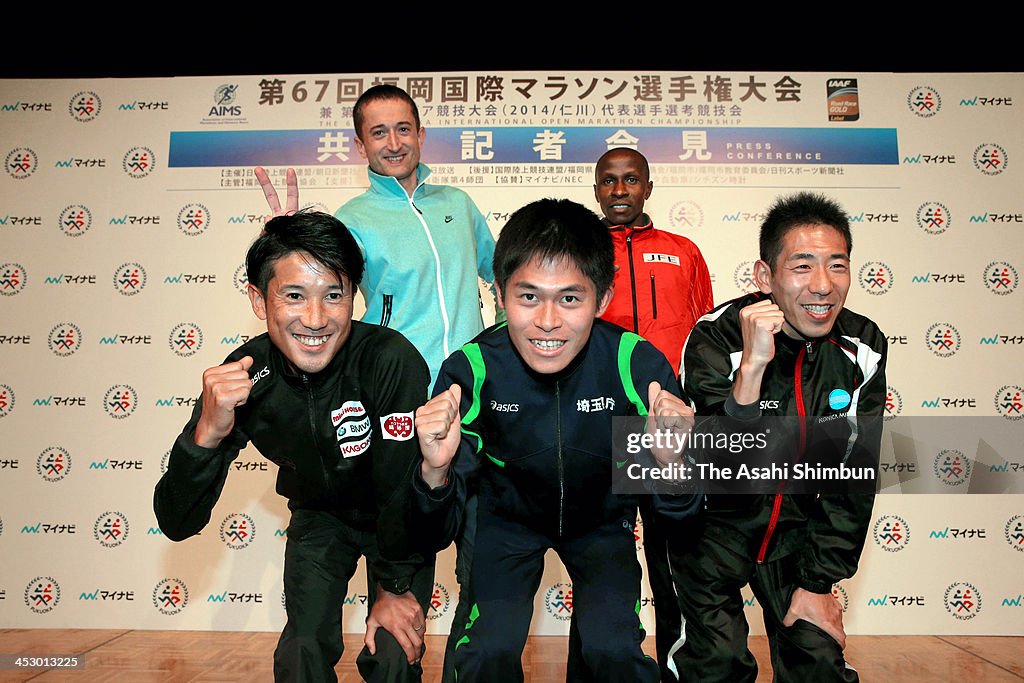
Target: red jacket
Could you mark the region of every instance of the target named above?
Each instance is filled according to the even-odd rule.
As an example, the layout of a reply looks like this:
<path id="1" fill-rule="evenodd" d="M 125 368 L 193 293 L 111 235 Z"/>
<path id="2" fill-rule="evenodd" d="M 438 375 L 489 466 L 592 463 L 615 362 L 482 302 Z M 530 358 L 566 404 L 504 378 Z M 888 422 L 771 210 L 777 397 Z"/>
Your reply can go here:
<path id="1" fill-rule="evenodd" d="M 708 268 L 698 247 L 686 237 L 656 229 L 649 220 L 643 227 L 611 226 L 617 269 L 614 279 L 615 296 L 602 318 L 638 334 L 649 341 L 663 353 L 675 371 L 679 370 L 683 345 L 697 319 L 713 308 L 712 288 Z"/>

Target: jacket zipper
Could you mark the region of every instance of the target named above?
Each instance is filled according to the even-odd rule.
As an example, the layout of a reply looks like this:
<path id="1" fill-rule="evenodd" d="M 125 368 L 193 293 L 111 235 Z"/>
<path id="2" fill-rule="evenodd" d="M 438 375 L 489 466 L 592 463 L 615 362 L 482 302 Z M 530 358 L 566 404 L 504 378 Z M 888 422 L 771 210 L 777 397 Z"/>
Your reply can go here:
<path id="1" fill-rule="evenodd" d="M 652 302 L 652 314 L 654 319 L 657 319 L 657 301 L 656 297 L 655 276 L 652 272 L 650 275 L 651 296 Z"/>
<path id="2" fill-rule="evenodd" d="M 565 492 L 561 426 L 560 393 L 560 381 L 556 381 L 556 435 L 559 490 L 558 534 L 560 539 L 563 534 L 564 508 L 564 494 Z"/>
<path id="3" fill-rule="evenodd" d="M 632 237 L 632 233 L 626 237 L 627 253 L 629 265 L 632 301 L 633 317 L 633 329 L 634 333 L 639 333 L 638 320 L 637 301 L 635 275 L 632 251 L 631 243 Z"/>
<path id="4" fill-rule="evenodd" d="M 774 495 L 772 511 L 756 560 L 757 564 L 764 564 L 767 549 L 777 523 L 780 514 L 783 497 L 781 490 Z M 802 384 L 802 368 L 803 360 L 808 351 L 812 349 L 813 342 L 807 342 L 798 354 L 795 365 L 794 374 L 794 387 L 798 416 L 804 418 L 806 413 L 803 397 Z M 800 439 L 799 454 L 803 453 L 806 447 L 806 427 L 803 418 L 800 422 Z"/>
<path id="5" fill-rule="evenodd" d="M 450 323 L 445 301 L 444 290 L 441 275 L 441 265 L 440 258 L 431 233 L 420 210 L 415 204 L 411 196 L 407 196 L 408 202 L 420 222 L 435 260 L 435 273 L 436 285 L 439 297 L 439 301 L 444 333 L 443 340 L 443 353 L 446 359 L 450 354 L 449 344 L 450 330 Z"/>
<path id="6" fill-rule="evenodd" d="M 315 447 L 317 452 L 321 452 L 315 416 L 315 398 L 313 388 L 307 375 L 303 373 L 301 376 L 303 384 L 307 391 L 307 407 L 311 432 Z M 330 481 L 326 466 L 322 457 L 320 459 L 325 488 L 329 492 L 331 492 Z"/>

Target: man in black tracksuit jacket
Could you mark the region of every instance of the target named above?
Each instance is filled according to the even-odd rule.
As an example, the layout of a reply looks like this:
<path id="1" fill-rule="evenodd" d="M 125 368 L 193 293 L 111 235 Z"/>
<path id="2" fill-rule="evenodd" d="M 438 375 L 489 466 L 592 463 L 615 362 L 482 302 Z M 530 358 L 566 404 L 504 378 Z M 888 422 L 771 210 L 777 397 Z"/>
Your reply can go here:
<path id="1" fill-rule="evenodd" d="M 502 231 L 495 249 L 495 274 L 508 322 L 488 329 L 444 362 L 431 401 L 417 413 L 417 429 L 425 461 L 414 480 L 415 519 L 425 541 L 442 548 L 456 534 L 470 487 L 476 487 L 479 504 L 472 576 L 473 602 L 468 623 L 452 625 L 461 631 L 455 650 L 455 667 L 459 682 L 523 681 L 522 656 L 547 549 L 556 550 L 572 580 L 572 612 L 578 626 L 585 665 L 597 681 L 659 681 L 659 665 L 640 650 L 644 632 L 638 618 L 640 572 L 633 533 L 637 500 L 613 493 L 612 417 L 629 415 L 678 416 L 692 413 L 678 397 L 678 384 L 665 358 L 652 345 L 614 325 L 595 319 L 607 305 L 613 269 L 611 239 L 595 214 L 573 202 L 549 199 L 531 203 L 514 213 Z M 682 516 L 692 511 L 696 498 L 680 496 L 675 511 Z"/>
<path id="2" fill-rule="evenodd" d="M 301 213 L 273 219 L 250 249 L 246 263 L 254 312 L 268 323 L 268 333 L 252 339 L 204 374 L 204 390 L 191 418 L 173 445 L 167 470 L 155 489 L 154 507 L 162 532 L 173 541 L 185 540 L 205 527 L 222 490 L 232 461 L 249 442 L 279 467 L 276 489 L 291 509 L 285 554 L 284 589 L 288 619 L 274 656 L 276 681 L 327 681 L 336 680 L 334 668 L 342 653 L 341 606 L 360 555 L 367 558 L 369 606 L 367 645 L 356 660 L 362 676 L 373 681 L 418 681 L 424 616 L 433 586 L 433 558 L 411 553 L 404 523 L 413 467 L 420 460 L 413 419 L 428 380 L 427 366 L 412 344 L 395 331 L 351 320 L 352 295 L 362 273 L 362 259 L 355 242 L 339 221 L 325 214 Z"/>
<path id="3" fill-rule="evenodd" d="M 850 235 L 845 216 L 836 204 L 819 196 L 802 193 L 779 201 L 769 213 L 761 232 L 761 259 L 755 267 L 755 280 L 762 291 L 723 304 L 696 322 L 684 349 L 683 380 L 685 393 L 694 400 L 697 415 L 723 415 L 740 420 L 755 420 L 762 416 L 808 416 L 810 424 L 828 424 L 844 429 L 845 446 L 878 459 L 880 420 L 869 420 L 871 427 L 853 434 L 848 427 L 855 417 L 882 416 L 884 410 L 886 338 L 871 320 L 843 308 L 850 281 L 849 267 Z M 706 681 L 754 681 L 758 667 L 746 645 L 748 631 L 739 590 L 749 581 L 762 607 L 777 681 L 856 681 L 857 673 L 844 662 L 842 612 L 832 593 L 833 584 L 854 574 L 868 529 L 873 501 L 872 494 L 822 493 L 818 495 L 709 495 L 696 537 L 681 537 L 670 543 L 670 556 L 685 626 L 685 642 L 675 659 L 683 679 Z"/>

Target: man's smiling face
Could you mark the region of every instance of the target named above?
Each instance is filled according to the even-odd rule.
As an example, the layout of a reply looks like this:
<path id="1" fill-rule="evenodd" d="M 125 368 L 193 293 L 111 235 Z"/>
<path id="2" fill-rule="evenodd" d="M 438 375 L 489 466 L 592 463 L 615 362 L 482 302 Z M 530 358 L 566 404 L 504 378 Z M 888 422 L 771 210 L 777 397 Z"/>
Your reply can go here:
<path id="1" fill-rule="evenodd" d="M 264 293 L 250 283 L 248 291 L 253 310 L 257 317 L 266 321 L 270 339 L 294 367 L 305 373 L 315 373 L 324 369 L 339 351 L 350 334 L 353 309 L 353 288 L 345 275 L 340 278 L 305 252 L 293 252 L 274 261 L 274 271 Z"/>
<path id="2" fill-rule="evenodd" d="M 541 261 L 532 259 L 512 273 L 503 292 L 499 288 L 499 304 L 504 307 L 508 323 L 508 331 L 514 347 L 527 365 L 536 372 L 544 374 L 556 373 L 566 368 L 585 346 L 589 338 L 595 319 L 604 312 L 612 295 L 610 290 L 598 299 L 594 284 L 575 264 L 563 259 L 549 259 Z"/>
<path id="3" fill-rule="evenodd" d="M 644 158 L 637 152 L 627 149 L 617 149 L 607 153 L 599 160 L 595 172 L 595 197 L 600 205 L 602 213 L 611 224 L 635 227 L 642 221 L 645 201 L 649 198 L 653 189 L 653 184 L 650 180 L 648 166 Z"/>
<path id="4" fill-rule="evenodd" d="M 408 102 L 398 99 L 373 100 L 364 106 L 362 116 L 362 131 L 357 131 L 356 144 L 358 152 L 366 160 L 373 171 L 381 175 L 395 177 L 408 194 L 415 189 L 417 182 L 417 169 L 420 159 L 420 150 L 425 137 L 425 129 L 418 126 L 414 113 Z"/>
<path id="5" fill-rule="evenodd" d="M 781 251 L 772 265 L 760 260 L 755 263 L 755 280 L 762 292 L 770 294 L 785 316 L 784 333 L 793 338 L 815 338 L 827 335 L 831 330 L 844 304 L 850 285 L 849 249 L 841 232 L 828 225 L 815 224 L 793 227 L 783 235 Z"/>

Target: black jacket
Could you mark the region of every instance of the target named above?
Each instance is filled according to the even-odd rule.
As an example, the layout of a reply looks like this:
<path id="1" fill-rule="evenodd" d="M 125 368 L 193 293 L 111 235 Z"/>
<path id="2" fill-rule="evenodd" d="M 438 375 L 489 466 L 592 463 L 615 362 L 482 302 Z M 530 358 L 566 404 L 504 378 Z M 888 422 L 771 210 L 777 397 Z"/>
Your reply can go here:
<path id="1" fill-rule="evenodd" d="M 798 552 L 798 585 L 814 593 L 828 593 L 836 581 L 854 575 L 870 521 L 873 494 L 822 494 L 814 495 L 709 495 L 704 520 L 706 531 L 737 552 L 758 561 L 770 561 Z M 759 404 L 747 409 L 764 416 L 883 416 L 886 391 L 885 371 L 887 339 L 870 319 L 843 308 L 828 337 L 806 342 L 792 339 L 781 332 L 775 335 L 775 355 L 763 375 Z M 738 310 L 767 297 L 757 292 L 727 302 L 700 319 L 692 330 L 684 349 L 682 381 L 685 393 L 693 399 L 698 415 L 729 415 L 747 417 L 731 399 L 733 380 L 743 346 Z M 880 436 L 880 421 L 870 421 L 875 427 L 852 436 L 854 444 L 877 458 Z M 849 395 L 850 403 L 837 409 L 830 406 L 829 395 L 838 390 Z"/>
<path id="2" fill-rule="evenodd" d="M 326 368 L 315 375 L 296 372 L 264 333 L 231 353 L 224 362 L 231 362 L 248 355 L 254 360 L 249 372 L 253 386 L 247 402 L 237 409 L 234 431 L 216 448 L 206 449 L 194 444 L 194 431 L 203 409 L 201 399 L 172 448 L 167 470 L 155 488 L 154 507 L 162 532 L 173 540 L 182 540 L 199 532 L 206 524 L 223 488 L 230 464 L 250 440 L 263 456 L 280 466 L 275 490 L 289 500 L 289 509 L 314 509 L 328 511 L 357 530 L 376 531 L 381 554 L 394 562 L 383 560 L 376 569 L 383 580 L 410 576 L 423 560 L 410 552 L 404 523 L 412 469 L 419 461 L 418 443 L 413 428 L 414 410 L 423 403 L 429 379 L 426 363 L 406 338 L 392 330 L 353 321 L 349 338 Z"/>
<path id="3" fill-rule="evenodd" d="M 491 327 L 444 361 L 435 388 L 435 395 L 457 382 L 462 388 L 462 439 L 445 487 L 430 491 L 416 470 L 416 501 L 426 533 L 443 533 L 436 547 L 444 547 L 455 535 L 471 480 L 478 476 L 480 504 L 500 516 L 526 526 L 554 540 L 576 538 L 609 521 L 636 514 L 636 498 L 612 492 L 613 417 L 647 415 L 648 384 L 656 379 L 667 391 L 679 395 L 678 381 L 663 355 L 649 343 L 615 325 L 596 319 L 588 343 L 566 369 L 550 376 L 533 372 L 515 350 L 504 324 Z M 696 508 L 696 497 L 685 496 L 670 507 L 680 515 L 688 514 Z"/>

